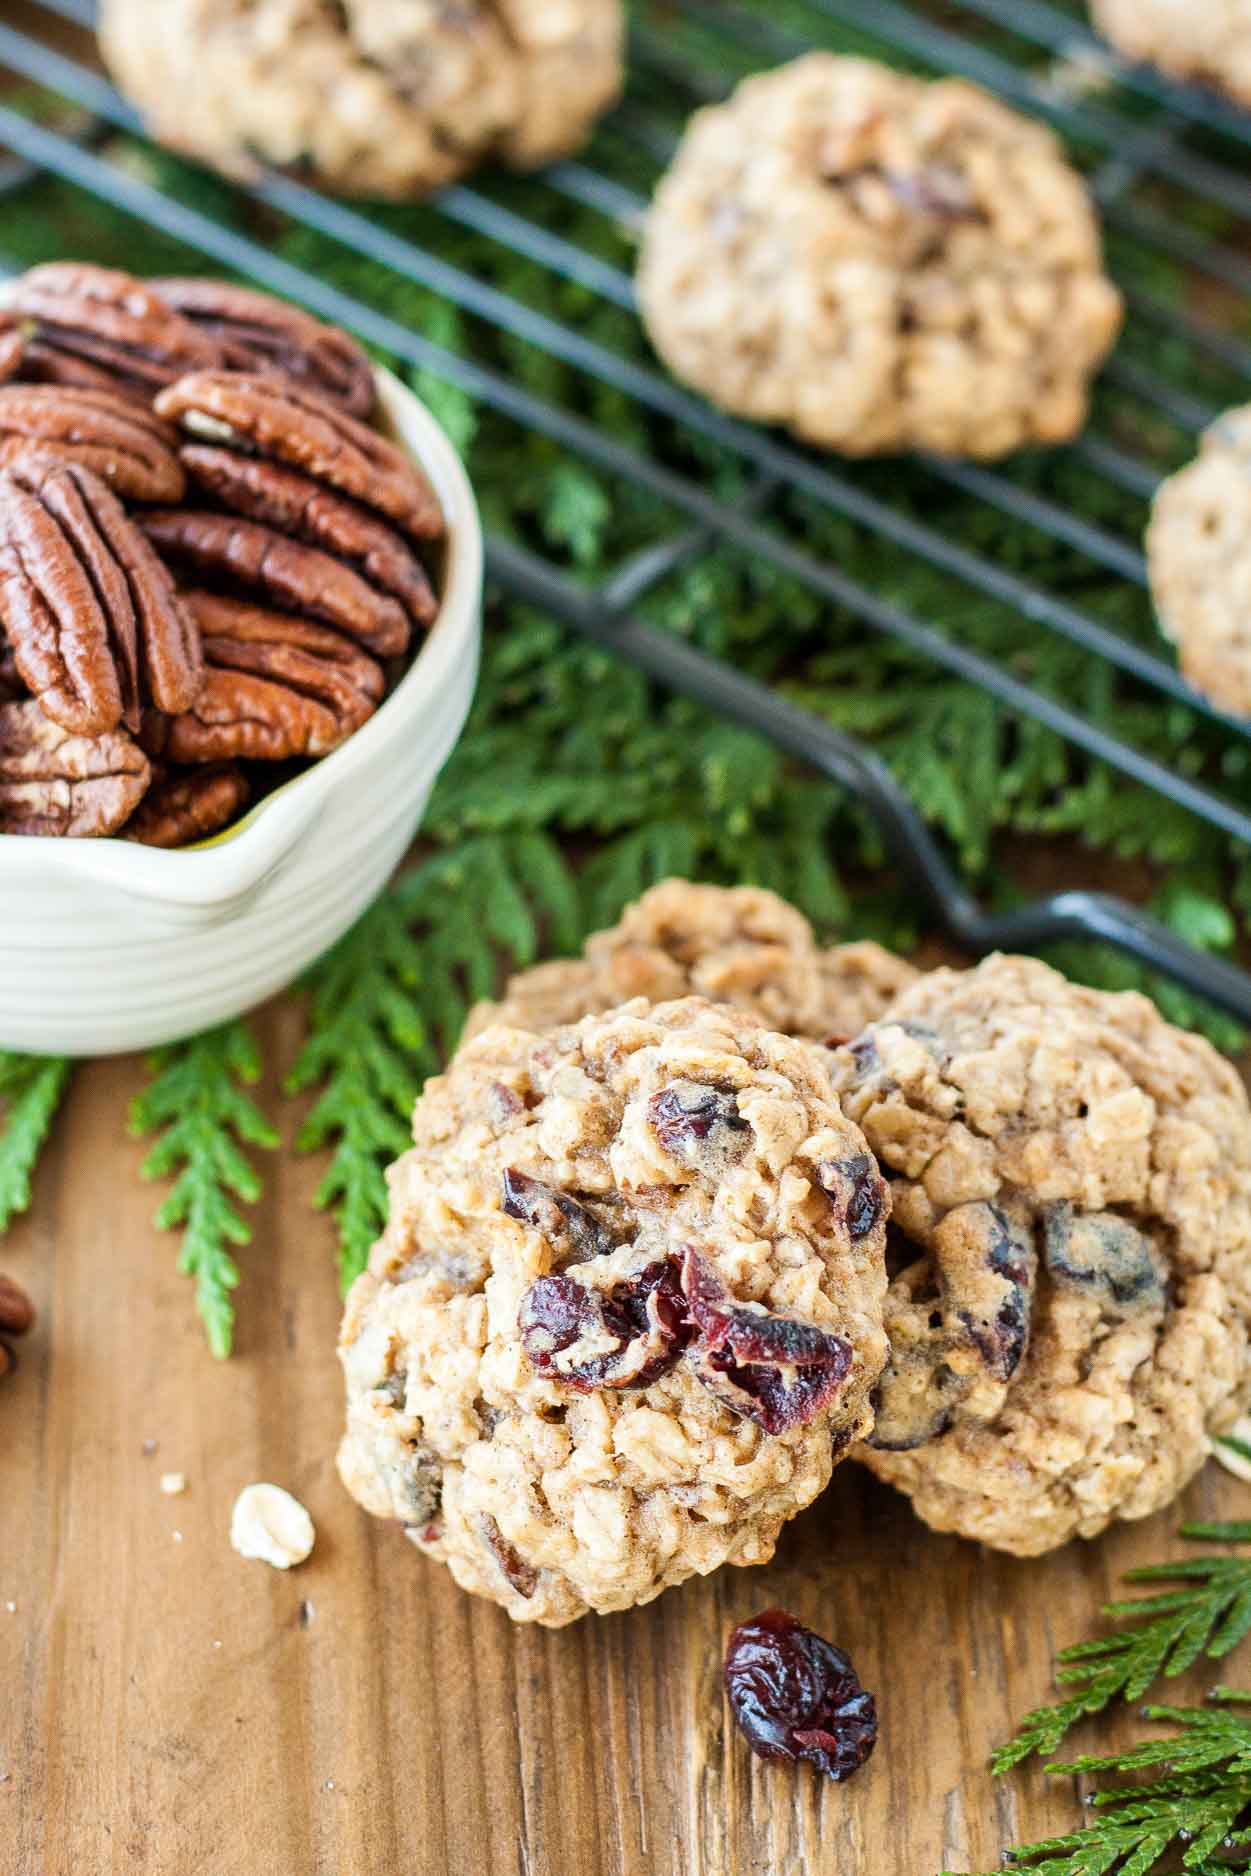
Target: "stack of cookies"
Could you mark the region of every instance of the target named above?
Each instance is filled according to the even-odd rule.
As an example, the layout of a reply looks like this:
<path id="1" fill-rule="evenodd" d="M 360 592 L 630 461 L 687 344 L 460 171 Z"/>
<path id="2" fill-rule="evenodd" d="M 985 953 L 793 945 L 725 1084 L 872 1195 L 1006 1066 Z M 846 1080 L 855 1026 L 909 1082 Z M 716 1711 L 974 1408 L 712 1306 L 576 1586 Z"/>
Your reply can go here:
<path id="1" fill-rule="evenodd" d="M 1169 1026 L 1144 997 L 1080 989 L 1037 960 L 994 956 L 974 970 L 918 973 L 872 944 L 819 950 L 803 917 L 767 892 L 666 882 L 575 960 L 529 971 L 475 1015 L 457 1058 L 417 1102 L 413 1147 L 391 1171 L 391 1222 L 348 1301 L 341 1342 L 349 1399 L 340 1471 L 354 1496 L 518 1620 L 560 1625 L 590 1610 L 621 1610 L 721 1564 L 766 1562 L 781 1529 L 849 1455 L 904 1491 L 927 1523 L 1026 1557 L 1160 1508 L 1180 1490 L 1251 1396 L 1251 1108 L 1235 1070 L 1202 1040 Z"/>

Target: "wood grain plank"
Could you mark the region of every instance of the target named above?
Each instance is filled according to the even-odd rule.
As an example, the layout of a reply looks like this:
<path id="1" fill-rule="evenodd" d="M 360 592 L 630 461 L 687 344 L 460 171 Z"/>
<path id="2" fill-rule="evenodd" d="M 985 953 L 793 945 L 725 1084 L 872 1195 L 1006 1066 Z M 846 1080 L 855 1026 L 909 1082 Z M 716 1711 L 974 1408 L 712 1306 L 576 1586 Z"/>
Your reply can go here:
<path id="1" fill-rule="evenodd" d="M 894 1494 L 851 1466 L 787 1532 L 771 1567 L 688 1584 L 644 1609 L 553 1634 L 517 1629 L 351 1505 L 333 1473 L 342 1395 L 333 1346 L 339 1308 L 330 1227 L 310 1210 L 317 1166 L 275 1154 L 244 1266 L 238 1355 L 224 1367 L 209 1360 L 172 1241 L 151 1226 L 157 1195 L 138 1181 L 142 1148 L 124 1135 L 125 1105 L 143 1078 L 137 1061 L 81 1068 L 39 1176 L 34 1211 L 4 1244 L 2 1263 L 36 1296 L 41 1323 L 0 1403 L 0 1780 L 0 1871 L 9 1876 L 473 1876 L 885 1876 L 995 1867 L 1005 1841 L 1073 1825 L 1076 1792 L 1031 1770 L 994 1786 L 984 1760 L 1022 1711 L 1047 1695 L 1052 1649 L 1082 1636 L 1125 1567 L 1179 1552 L 1174 1512 L 1036 1563 L 1018 1563 L 924 1531 Z M 729 1725 L 720 1688 L 721 1647 L 734 1621 L 779 1602 L 847 1646 L 882 1705 L 883 1743 L 865 1773 L 843 1788 L 753 1760 Z M 287 1577 L 235 1557 L 228 1544 L 229 1509 L 240 1485 L 262 1476 L 290 1486 L 314 1513 L 319 1541 L 310 1563 Z M 1212 1467 L 1183 1501 L 1188 1515 L 1249 1514 L 1251 1491 Z M 298 1018 L 288 1002 L 260 1018 L 268 1063 L 290 1059 Z M 159 1475 L 185 1471 L 187 1495 L 163 1497 Z M 1197 1670 L 1178 1685 L 1192 1695 L 1216 1676 Z M 1100 1739 L 1133 1734 L 1125 1714 Z"/>

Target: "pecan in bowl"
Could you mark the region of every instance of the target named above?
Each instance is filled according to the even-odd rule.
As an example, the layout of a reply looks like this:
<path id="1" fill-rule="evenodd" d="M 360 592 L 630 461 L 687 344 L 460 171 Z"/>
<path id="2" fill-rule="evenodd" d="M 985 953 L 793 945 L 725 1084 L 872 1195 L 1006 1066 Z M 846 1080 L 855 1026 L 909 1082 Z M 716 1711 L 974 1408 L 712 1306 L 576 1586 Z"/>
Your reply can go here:
<path id="1" fill-rule="evenodd" d="M 355 921 L 384 885 L 413 839 L 438 772 L 460 734 L 475 684 L 481 618 L 482 535 L 473 493 L 455 451 L 431 415 L 396 378 L 377 371 L 374 448 L 385 443 L 414 473 L 406 515 L 433 510 L 437 525 L 423 536 L 321 473 L 321 459 L 281 460 L 240 434 L 185 435 L 179 455 L 206 447 L 239 460 L 189 468 L 197 510 L 267 527 L 288 546 L 315 548 L 401 609 L 411 645 L 406 659 L 386 661 L 334 624 L 226 573 L 198 570 L 184 604 L 206 654 L 202 687 L 188 709 L 156 707 L 139 663 L 140 738 L 120 724 L 108 751 L 78 752 L 78 771 L 60 774 L 37 815 L 27 788 L 38 765 L 43 713 L 9 651 L 10 617 L 0 597 L 0 711 L 17 710 L 21 748 L 6 756 L 8 805 L 0 835 L 0 1048 L 87 1056 L 149 1047 L 230 1019 L 290 982 Z M 238 698 L 243 687 L 272 686 L 282 711 L 272 719 L 331 753 L 267 761 L 206 740 L 193 762 L 174 755 L 220 684 Z M 118 838 L 101 840 L 8 838 L 48 831 L 110 773 L 135 797 L 112 807 Z M 165 510 L 122 496 L 128 522 L 149 521 Z M 329 430 L 355 421 L 345 407 L 320 400 Z M 188 568 L 170 563 L 175 584 Z"/>
<path id="2" fill-rule="evenodd" d="M 156 800 L 126 835 L 147 846 L 191 845 L 222 831 L 243 804 L 289 778 L 268 765 L 326 757 L 375 713 L 415 642 L 437 622 L 446 525 L 442 503 L 420 462 L 370 419 L 377 403 L 374 371 L 354 338 L 269 295 L 227 282 L 174 278 L 149 283 L 83 263 L 37 266 L 5 289 L 0 315 L 0 397 L 0 701 L 34 700 L 65 732 L 91 740 L 123 727 L 163 764 Z M 182 769 L 242 762 L 234 779 L 199 783 Z M 81 816 L 66 816 L 64 832 L 93 831 Z"/>

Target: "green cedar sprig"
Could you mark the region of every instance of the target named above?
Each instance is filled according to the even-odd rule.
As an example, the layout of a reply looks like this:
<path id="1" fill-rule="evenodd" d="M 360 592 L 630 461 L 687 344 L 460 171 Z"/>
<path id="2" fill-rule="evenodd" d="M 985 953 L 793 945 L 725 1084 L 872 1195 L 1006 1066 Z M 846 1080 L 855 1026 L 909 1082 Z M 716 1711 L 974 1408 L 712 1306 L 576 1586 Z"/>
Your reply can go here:
<path id="1" fill-rule="evenodd" d="M 26 1211 L 31 1203 L 31 1178 L 69 1081 L 70 1063 L 60 1057 L 36 1057 L 0 1052 L 0 1234 L 4 1233 L 17 1215 Z"/>
<path id="2" fill-rule="evenodd" d="M 494 993 L 501 968 L 517 969 L 535 960 L 543 932 L 560 948 L 570 948 L 580 930 L 577 890 L 569 865 L 546 834 L 520 829 L 508 838 L 488 834 L 427 857 L 405 873 L 308 976 L 308 1036 L 286 1080 L 289 1093 L 319 1088 L 318 1098 L 296 1137 L 297 1151 L 311 1152 L 333 1144 L 331 1161 L 317 1193 L 317 1205 L 332 1212 L 338 1226 L 341 1281 L 345 1289 L 359 1272 L 386 1218 L 385 1168 L 409 1140 L 409 1120 L 420 1082 L 455 1045 L 470 1002 Z"/>
<path id="3" fill-rule="evenodd" d="M 150 1060 L 151 1081 L 132 1103 L 129 1129 L 138 1136 L 161 1132 L 143 1164 L 144 1179 L 157 1180 L 177 1174 L 171 1191 L 154 1218 L 159 1229 L 184 1231 L 178 1268 L 195 1280 L 197 1304 L 213 1355 L 222 1360 L 231 1352 L 235 1317 L 231 1294 L 240 1279 L 230 1248 L 250 1244 L 252 1229 L 234 1201 L 254 1205 L 262 1193 L 262 1181 L 244 1147 L 276 1148 L 280 1137 L 246 1089 L 260 1079 L 261 1060 L 253 1032 L 239 1020 L 156 1052 Z"/>
<path id="4" fill-rule="evenodd" d="M 1146 1719 L 1168 1723 L 1177 1730 L 1119 1754 L 1086 1757 L 1046 1766 L 1049 1773 L 1068 1776 L 1110 1772 L 1118 1778 L 1162 1766 L 1159 1775 L 1100 1788 L 1089 1801 L 1093 1815 L 1078 1831 L 1013 1847 L 1007 1856 L 1011 1866 L 1038 1876 L 1145 1876 L 1166 1866 L 1202 1876 L 1228 1876 L 1232 1869 L 1245 1869 L 1251 1848 L 1251 1722 L 1237 1709 L 1251 1702 L 1251 1693 L 1218 1687 L 1211 1693 L 1212 1706 L 1200 1708 L 1150 1707 L 1143 1712 Z"/>
<path id="5" fill-rule="evenodd" d="M 1214 1660 L 1225 1657 L 1251 1629 L 1251 1556 L 1224 1555 L 1190 1558 L 1128 1572 L 1127 1581 L 1138 1583 L 1175 1583 L 1182 1586 L 1149 1596 L 1105 1604 L 1104 1615 L 1133 1624 L 1060 1652 L 1056 1680 L 1077 1690 L 1065 1700 L 1027 1713 L 1013 1738 L 995 1751 L 990 1765 L 997 1776 L 1033 1755 L 1051 1753 L 1082 1718 L 1100 1712 L 1117 1699 L 1137 1701 L 1158 1678 L 1180 1675 L 1202 1655 Z M 1182 1526 L 1182 1536 L 1199 1542 L 1251 1543 L 1251 1523 L 1193 1524 Z"/>

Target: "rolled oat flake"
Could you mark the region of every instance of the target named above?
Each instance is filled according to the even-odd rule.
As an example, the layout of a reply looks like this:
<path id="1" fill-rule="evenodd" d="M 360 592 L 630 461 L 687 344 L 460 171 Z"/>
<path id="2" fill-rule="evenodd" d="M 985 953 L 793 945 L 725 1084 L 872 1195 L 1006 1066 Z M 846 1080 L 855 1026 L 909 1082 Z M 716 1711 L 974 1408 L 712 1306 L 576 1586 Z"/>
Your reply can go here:
<path id="1" fill-rule="evenodd" d="M 279 1569 L 287 1569 L 306 1560 L 314 1547 L 315 1529 L 310 1515 L 300 1502 L 284 1489 L 272 1483 L 259 1482 L 246 1486 L 236 1499 L 231 1522 L 231 1544 L 242 1557 L 266 1562 Z"/>

